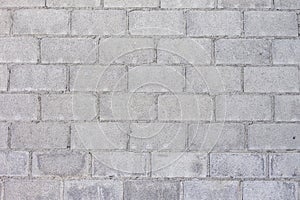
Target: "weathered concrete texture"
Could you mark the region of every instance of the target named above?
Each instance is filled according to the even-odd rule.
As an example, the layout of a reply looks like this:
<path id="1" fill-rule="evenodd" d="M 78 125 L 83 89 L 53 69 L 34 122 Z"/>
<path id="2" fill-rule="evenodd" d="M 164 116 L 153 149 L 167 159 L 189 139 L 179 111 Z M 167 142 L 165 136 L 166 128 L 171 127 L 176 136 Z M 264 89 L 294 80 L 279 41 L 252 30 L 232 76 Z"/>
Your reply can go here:
<path id="1" fill-rule="evenodd" d="M 0 0 L 0 200 L 190 200 L 300 200 L 300 14 L 300 0 Z"/>

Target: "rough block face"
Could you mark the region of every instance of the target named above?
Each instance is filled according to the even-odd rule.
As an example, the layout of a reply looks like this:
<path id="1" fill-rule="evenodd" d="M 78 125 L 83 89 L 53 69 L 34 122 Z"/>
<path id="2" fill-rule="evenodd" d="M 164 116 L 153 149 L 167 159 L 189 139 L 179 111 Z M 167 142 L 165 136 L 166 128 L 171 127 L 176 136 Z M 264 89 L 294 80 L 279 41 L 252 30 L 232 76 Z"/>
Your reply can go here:
<path id="1" fill-rule="evenodd" d="M 7 66 L 3 65 L 0 65 L 0 91 L 5 91 L 7 90 L 8 82 L 9 72 Z"/>
<path id="2" fill-rule="evenodd" d="M 275 7 L 275 8 L 280 9 L 299 9 L 300 7 L 300 2 L 297 0 L 276 0 L 274 1 Z"/>
<path id="3" fill-rule="evenodd" d="M 146 176 L 149 172 L 150 159 L 149 154 L 145 153 L 123 152 L 98 152 L 100 153 L 95 152 L 93 155 L 92 174 L 93 177 L 128 177 L 132 176 L 135 177 Z"/>
<path id="4" fill-rule="evenodd" d="M 188 148 L 193 151 L 201 151 L 205 152 L 216 151 L 221 152 L 231 150 L 240 150 L 244 149 L 244 127 L 239 124 L 231 124 L 213 123 L 208 124 L 193 124 L 189 125 L 188 134 Z"/>
<path id="5" fill-rule="evenodd" d="M 112 65 L 108 66 L 77 66 L 71 67 L 70 72 L 70 87 L 71 91 L 112 91 L 114 92 L 127 90 L 127 71 L 125 66 L 115 66 Z"/>
<path id="6" fill-rule="evenodd" d="M 74 177 L 83 176 L 87 176 L 89 166 L 90 158 L 89 154 L 84 152 L 74 151 L 53 151 L 51 152 L 34 152 L 33 155 L 32 166 L 32 170 L 33 176 L 57 176 L 61 177 L 76 176 Z"/>
<path id="7" fill-rule="evenodd" d="M 234 11 L 205 11 L 201 12 L 197 11 L 190 11 L 187 15 L 187 34 L 190 36 L 236 36 L 241 34 L 242 28 L 241 16 L 240 12 Z"/>
<path id="8" fill-rule="evenodd" d="M 271 177 L 281 177 L 296 178 L 300 177 L 300 154 L 298 153 L 284 153 L 280 154 L 272 154 L 270 158 L 270 167 L 271 171 L 270 173 Z"/>
<path id="9" fill-rule="evenodd" d="M 56 66 L 58 65 L 53 66 L 33 65 L 17 65 L 12 67 L 11 66 L 10 81 L 10 90 L 13 91 L 64 91 L 66 88 L 66 66 Z"/>
<path id="10" fill-rule="evenodd" d="M 91 12 L 88 10 L 77 10 L 72 13 L 72 34 L 75 35 L 124 35 L 126 28 L 126 15 L 125 11 L 101 11 L 99 10 Z"/>
<path id="11" fill-rule="evenodd" d="M 206 177 L 207 171 L 207 155 L 205 154 L 193 153 L 182 152 L 184 153 L 153 153 L 151 163 L 152 161 L 152 176 L 155 177 Z"/>
<path id="12" fill-rule="evenodd" d="M 300 135 L 299 131 L 300 129 L 300 125 L 298 124 L 256 124 L 249 126 L 248 135 L 249 141 L 248 143 L 249 149 L 261 150 L 262 149 L 266 150 L 287 149 L 300 149 L 299 143 L 300 141 Z"/>
<path id="13" fill-rule="evenodd" d="M 241 74 L 241 68 L 237 67 L 215 67 L 212 66 L 208 67 L 187 67 L 186 72 L 186 91 L 194 93 L 204 93 L 215 94 L 227 92 L 238 92 L 242 90 L 241 85 L 242 87 Z"/>
<path id="14" fill-rule="evenodd" d="M 268 12 L 252 11 L 250 12 L 245 12 L 245 35 L 248 36 L 298 36 L 297 17 L 296 13 L 288 12 Z"/>
<path id="15" fill-rule="evenodd" d="M 9 34 L 11 25 L 11 15 L 9 11 L 5 10 L 1 10 L 0 13 L 0 35 L 2 35 Z"/>
<path id="16" fill-rule="evenodd" d="M 270 46 L 270 42 L 266 40 L 244 39 L 221 39 L 216 41 L 216 63 L 219 64 L 268 64 L 270 61 L 270 51 L 269 53 Z"/>
<path id="17" fill-rule="evenodd" d="M 133 11 L 129 13 L 129 19 L 131 23 L 129 25 L 129 32 L 133 35 L 183 35 L 185 31 L 184 19 L 183 12 L 179 11 Z"/>
<path id="18" fill-rule="evenodd" d="M 161 7 L 164 8 L 214 8 L 214 2 L 209 0 L 161 0 Z"/>
<path id="19" fill-rule="evenodd" d="M 47 120 L 91 120 L 95 118 L 97 114 L 97 109 L 96 104 L 97 98 L 92 94 L 70 94 L 58 95 L 54 94 L 52 95 L 48 95 L 42 96 L 41 100 L 42 114 L 42 119 Z"/>
<path id="20" fill-rule="evenodd" d="M 217 96 L 216 101 L 216 114 L 217 120 L 233 121 L 248 120 L 271 120 L 272 115 L 271 112 L 271 98 L 267 96 L 253 95 L 229 95 L 227 96 Z"/>
<path id="21" fill-rule="evenodd" d="M 100 1 L 98 0 L 75 0 L 77 1 L 71 0 L 47 0 L 47 6 L 50 7 L 73 7 L 77 8 L 84 7 L 96 7 L 100 6 Z"/>
<path id="22" fill-rule="evenodd" d="M 161 151 L 166 150 L 181 151 L 185 149 L 186 139 L 187 135 L 186 130 L 186 124 L 174 123 L 132 123 L 130 126 L 131 133 L 130 134 L 130 140 L 129 144 L 130 146 L 130 150 L 137 151 Z"/>
<path id="23" fill-rule="evenodd" d="M 212 100 L 209 96 L 203 95 L 163 95 L 158 97 L 158 120 L 183 120 L 181 121 L 189 120 L 203 120 L 210 121 L 213 116 L 213 104 Z"/>
<path id="24" fill-rule="evenodd" d="M 239 190 L 238 192 L 239 185 L 238 181 L 185 181 L 184 184 L 184 199 L 193 200 L 197 200 L 216 199 L 237 200 L 239 199 Z"/>
<path id="25" fill-rule="evenodd" d="M 296 186 L 294 183 L 290 182 L 269 181 L 268 181 L 247 181 L 243 183 L 243 199 L 248 200 L 258 199 L 275 200 L 280 200 L 284 199 L 295 200 L 297 199 L 296 195 Z"/>
<path id="26" fill-rule="evenodd" d="M 159 64 L 211 64 L 211 50 L 212 44 L 211 40 L 207 39 L 191 39 L 183 38 L 181 39 L 160 39 L 158 42 L 157 51 L 157 59 Z"/>
<path id="27" fill-rule="evenodd" d="M 1 0 L 0 3 L 0 7 L 40 7 L 45 6 L 45 0 Z"/>
<path id="28" fill-rule="evenodd" d="M 128 72 L 129 80 L 129 91 L 134 92 L 182 92 L 184 88 L 185 83 L 184 72 L 184 68 L 180 66 L 139 66 L 137 67 L 129 68 L 129 74 Z"/>
<path id="29" fill-rule="evenodd" d="M 109 38 L 100 40 L 99 49 L 99 62 L 103 64 L 111 64 L 115 63 L 120 64 L 136 64 L 153 63 L 155 57 L 154 44 L 154 40 L 149 38 Z"/>
<path id="30" fill-rule="evenodd" d="M 218 3 L 218 8 L 271 8 L 272 4 L 272 0 L 219 0 Z"/>
<path id="31" fill-rule="evenodd" d="M 13 151 L 7 152 L 1 151 L 0 154 L 0 164 L 1 162 L 0 169 L 0 175 L 3 176 L 27 176 L 28 174 L 29 163 L 28 158 L 29 160 L 29 154 L 28 152 L 18 151 Z"/>
<path id="32" fill-rule="evenodd" d="M 273 57 L 273 63 L 276 64 L 299 64 L 300 62 L 300 40 L 291 40 L 283 39 L 281 40 L 274 40 L 273 45 L 272 51 Z"/>
<path id="33" fill-rule="evenodd" d="M 261 177 L 259 178 L 265 177 L 266 173 L 265 170 L 267 166 L 266 165 L 266 159 L 265 155 L 258 154 L 240 153 L 223 153 L 217 154 L 219 153 L 212 153 L 210 159 L 210 172 L 212 177 Z"/>
<path id="34" fill-rule="evenodd" d="M 294 96 L 284 95 L 282 96 L 276 96 L 275 99 L 275 120 L 278 121 L 300 121 L 300 96 L 298 95 Z"/>
<path id="35" fill-rule="evenodd" d="M 41 46 L 41 50 L 42 54 L 41 57 L 43 63 L 94 63 L 96 60 L 96 44 L 95 40 L 88 38 L 46 38 L 42 39 Z"/>
<path id="36" fill-rule="evenodd" d="M 122 182 L 118 181 L 105 180 L 101 181 L 89 180 L 82 181 L 78 181 L 74 180 L 75 181 L 65 181 L 64 188 L 65 186 L 64 198 L 67 199 L 107 199 L 118 200 L 122 200 L 123 192 L 123 186 Z"/>
<path id="37" fill-rule="evenodd" d="M 128 93 L 124 94 L 104 94 L 100 96 L 100 118 L 104 120 L 148 120 L 155 119 L 157 114 L 156 112 L 155 97 L 152 95 L 132 93 Z"/>
<path id="38" fill-rule="evenodd" d="M 7 142 L 8 140 L 8 128 L 9 124 L 7 123 L 2 123 L 4 122 L 0 123 L 0 139 L 1 137 L 0 144 L 0 149 L 6 149 L 8 146 Z"/>
<path id="39" fill-rule="evenodd" d="M 34 38 L 28 37 L 20 37 L 8 38 L 2 37 L 4 38 L 0 38 L 0 62 L 5 63 L 9 63 L 13 62 L 18 63 L 36 63 L 38 60 L 38 40 Z"/>
<path id="40" fill-rule="evenodd" d="M 31 9 L 26 10 L 18 10 L 14 13 L 13 18 L 14 20 L 13 33 L 21 35 L 22 34 L 68 34 L 68 21 L 69 15 L 68 11 L 64 10 L 45 10 Z"/>
<path id="41" fill-rule="evenodd" d="M 164 199 L 168 199 L 179 200 L 180 191 L 180 183 L 178 182 L 162 181 L 153 181 L 149 180 L 151 181 L 126 181 L 125 184 L 124 191 L 124 195 L 125 199 L 136 200 L 145 199 L 143 200 Z"/>
<path id="42" fill-rule="evenodd" d="M 5 182 L 5 189 L 4 198 L 7 199 L 41 199 L 56 200 L 60 198 L 60 195 L 61 185 L 60 181 L 52 180 L 9 180 Z"/>
<path id="43" fill-rule="evenodd" d="M 10 120 L 25 121 L 36 120 L 38 117 L 38 98 L 36 95 L 22 94 L 1 94 L 0 97 L 0 120 Z"/>
<path id="44" fill-rule="evenodd" d="M 71 148 L 74 149 L 109 149 L 107 150 L 121 149 L 125 150 L 127 146 L 129 129 L 129 125 L 125 123 L 77 123 L 72 126 L 72 133 L 71 137 L 72 139 Z"/>
<path id="45" fill-rule="evenodd" d="M 245 92 L 264 92 L 262 93 L 275 92 L 279 93 L 282 92 L 299 92 L 298 79 L 298 67 L 248 67 L 244 69 Z"/>
<path id="46" fill-rule="evenodd" d="M 69 127 L 65 124 L 61 123 L 46 123 L 42 122 L 40 123 L 17 123 L 12 125 L 11 130 L 11 147 L 15 148 L 28 149 L 26 148 L 34 149 L 67 148 L 68 142 Z"/>
<path id="47" fill-rule="evenodd" d="M 153 8 L 159 6 L 159 0 L 104 0 L 104 7 L 125 8 L 124 7 L 134 8 L 145 7 Z"/>

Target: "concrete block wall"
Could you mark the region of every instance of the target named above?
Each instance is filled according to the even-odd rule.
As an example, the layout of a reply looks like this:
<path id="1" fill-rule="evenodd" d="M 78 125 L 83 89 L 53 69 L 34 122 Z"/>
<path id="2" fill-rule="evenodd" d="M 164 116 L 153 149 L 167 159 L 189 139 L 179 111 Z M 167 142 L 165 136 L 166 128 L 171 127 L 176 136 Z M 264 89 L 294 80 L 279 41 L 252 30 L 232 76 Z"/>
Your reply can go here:
<path id="1" fill-rule="evenodd" d="M 99 199 L 118 200 L 300 200 L 300 0 L 0 0 L 0 200 L 94 200 Z"/>

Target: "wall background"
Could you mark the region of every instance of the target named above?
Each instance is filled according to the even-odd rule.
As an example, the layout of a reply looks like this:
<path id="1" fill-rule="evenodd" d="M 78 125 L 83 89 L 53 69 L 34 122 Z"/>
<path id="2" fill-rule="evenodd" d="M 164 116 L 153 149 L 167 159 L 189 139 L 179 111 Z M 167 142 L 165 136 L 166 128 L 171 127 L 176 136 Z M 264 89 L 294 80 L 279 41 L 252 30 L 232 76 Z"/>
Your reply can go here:
<path id="1" fill-rule="evenodd" d="M 300 53 L 299 26 L 300 0 L 295 0 L 0 0 L 0 186 L 1 200 L 30 199 L 63 199 L 68 200 L 127 199 L 242 200 L 299 200 L 300 162 L 300 88 L 299 75 Z"/>

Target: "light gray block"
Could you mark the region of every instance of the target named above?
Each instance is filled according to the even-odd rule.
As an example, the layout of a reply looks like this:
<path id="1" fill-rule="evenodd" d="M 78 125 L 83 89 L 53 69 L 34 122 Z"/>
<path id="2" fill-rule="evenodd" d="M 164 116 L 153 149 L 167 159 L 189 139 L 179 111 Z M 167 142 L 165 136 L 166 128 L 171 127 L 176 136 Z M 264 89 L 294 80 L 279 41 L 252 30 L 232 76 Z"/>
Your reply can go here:
<path id="1" fill-rule="evenodd" d="M 0 35 L 5 35 L 9 34 L 11 25 L 12 21 L 11 23 L 11 13 L 7 10 L 1 10 L 0 13 Z"/>
<path id="2" fill-rule="evenodd" d="M 34 152 L 32 156 L 32 172 L 33 176 L 38 177 L 57 177 L 83 177 L 88 175 L 88 173 L 90 162 L 90 156 L 88 153 L 77 151 L 73 151 L 59 150 L 61 151 L 38 152 Z"/>
<path id="3" fill-rule="evenodd" d="M 10 151 L 6 152 L 2 151 L 0 153 L 0 175 L 3 176 L 27 176 L 29 171 L 28 172 L 29 166 L 29 154 L 28 152 L 20 151 Z"/>
<path id="4" fill-rule="evenodd" d="M 181 121 L 189 120 L 197 120 L 195 121 L 204 120 L 208 121 L 212 120 L 213 114 L 213 102 L 210 96 L 202 95 L 187 95 L 182 94 L 178 95 L 163 95 L 159 96 L 158 101 L 158 120 L 183 120 Z"/>
<path id="5" fill-rule="evenodd" d="M 237 36 L 241 35 L 242 29 L 241 13 L 237 11 L 189 11 L 187 14 L 187 35 L 190 36 Z"/>
<path id="6" fill-rule="evenodd" d="M 66 91 L 67 81 L 66 74 L 67 74 L 65 66 L 60 66 L 54 65 L 56 66 L 46 65 L 18 65 L 11 67 L 10 80 L 10 91 Z"/>
<path id="7" fill-rule="evenodd" d="M 176 181 L 157 181 L 147 180 L 145 181 L 139 180 L 135 181 L 127 181 L 125 182 L 124 191 L 124 198 L 127 200 L 138 200 L 142 199 L 145 200 L 162 199 L 166 199 L 179 200 L 180 190 L 180 183 Z"/>
<path id="8" fill-rule="evenodd" d="M 280 40 L 274 40 L 273 43 L 272 53 L 273 59 L 273 63 L 276 64 L 299 64 L 300 62 L 300 40 L 282 39 Z"/>
<path id="9" fill-rule="evenodd" d="M 37 120 L 39 114 L 38 113 L 38 99 L 37 95 L 21 94 L 1 94 L 0 97 L 0 120 L 17 120 L 24 121 Z"/>
<path id="10" fill-rule="evenodd" d="M 77 1 L 71 0 L 47 0 L 46 2 L 48 7 L 73 7 L 77 8 L 86 7 L 96 7 L 100 6 L 100 1 L 98 0 L 75 0 Z"/>
<path id="11" fill-rule="evenodd" d="M 67 124 L 59 123 L 49 123 L 42 122 L 38 123 L 14 123 L 11 128 L 11 148 L 17 148 L 26 149 L 24 148 L 34 149 L 67 148 L 68 144 L 69 132 L 69 128 Z"/>
<path id="12" fill-rule="evenodd" d="M 219 0 L 218 3 L 218 7 L 221 8 L 271 8 L 272 4 L 272 0 Z"/>
<path id="13" fill-rule="evenodd" d="M 275 121 L 300 121 L 300 96 L 298 95 L 284 95 L 282 96 L 276 96 L 275 99 Z"/>
<path id="14" fill-rule="evenodd" d="M 300 149 L 299 142 L 300 144 L 300 125 L 298 124 L 254 124 L 250 126 L 249 125 L 248 136 L 248 143 L 249 149 L 254 150 L 279 150 L 296 149 Z"/>
<path id="15" fill-rule="evenodd" d="M 237 181 L 185 181 L 184 184 L 184 199 L 191 200 L 211 200 L 209 199 L 219 200 L 223 199 L 230 200 L 238 200 L 239 198 L 239 182 Z"/>
<path id="16" fill-rule="evenodd" d="M 0 91 L 7 91 L 8 81 L 9 76 L 9 72 L 7 66 L 3 65 L 0 65 Z"/>
<path id="17" fill-rule="evenodd" d="M 13 23 L 13 30 L 12 30 L 14 34 L 22 35 L 27 34 L 67 34 L 69 29 L 69 15 L 68 11 L 64 10 L 58 10 L 50 9 L 52 10 L 32 9 L 28 9 L 24 10 L 18 10 L 14 12 L 13 19 L 14 19 Z"/>
<path id="18" fill-rule="evenodd" d="M 195 153 L 184 152 L 178 153 L 172 153 L 168 152 L 166 153 L 153 153 L 151 161 L 152 163 L 152 176 L 155 177 L 206 177 L 207 173 L 207 165 L 208 161 L 207 154 Z"/>
<path id="19" fill-rule="evenodd" d="M 75 10 L 72 14 L 72 34 L 75 35 L 102 35 L 100 36 L 107 35 L 124 35 L 126 30 L 126 15 L 125 11 L 111 10 L 97 10 L 93 11 L 87 10 Z"/>
<path id="20" fill-rule="evenodd" d="M 300 9 L 300 2 L 297 0 L 275 0 L 274 3 L 275 4 L 275 8 L 280 9 Z"/>
<path id="21" fill-rule="evenodd" d="M 60 198 L 61 188 L 62 186 L 60 181 L 56 180 L 26 180 L 28 179 L 22 180 L 10 179 L 5 182 L 5 189 L 4 198 L 7 199 L 17 199 L 21 200 L 32 199 L 39 199 L 56 200 Z"/>
<path id="22" fill-rule="evenodd" d="M 260 199 L 269 200 L 280 200 L 284 199 L 295 200 L 297 199 L 296 194 L 296 187 L 294 183 L 292 182 L 269 181 L 268 181 L 245 181 L 243 184 L 243 199 L 246 200 Z"/>
<path id="23" fill-rule="evenodd" d="M 38 40 L 34 38 L 30 37 L 2 37 L 4 38 L 0 38 L 0 62 L 5 63 L 12 63 L 10 62 L 19 63 L 36 63 L 38 60 L 39 55 L 38 48 Z"/>
<path id="24" fill-rule="evenodd" d="M 262 154 L 239 153 L 212 153 L 210 159 L 210 171 L 211 177 L 229 177 L 236 178 L 241 177 L 246 178 L 244 177 L 253 178 L 261 178 L 266 176 L 266 156 Z"/>
<path id="25" fill-rule="evenodd" d="M 122 200 L 123 192 L 123 185 L 121 181 L 105 180 L 98 180 L 100 181 L 92 180 L 71 180 L 69 181 L 65 181 L 64 188 L 64 198 L 67 199 L 105 199 L 118 200 Z"/>
<path id="26" fill-rule="evenodd" d="M 104 7 L 122 8 L 134 8 L 147 7 L 151 8 L 158 7 L 159 5 L 159 0 L 104 0 Z"/>
<path id="27" fill-rule="evenodd" d="M 45 0 L 1 0 L 0 3 L 0 7 L 41 7 L 45 6 Z"/>
<path id="28" fill-rule="evenodd" d="M 248 121 L 267 120 L 271 120 L 272 116 L 271 109 L 271 99 L 269 96 L 257 95 L 225 95 L 221 96 L 217 96 L 216 101 L 216 114 L 217 120 L 234 121 L 241 121 L 245 120 Z"/>
<path id="29" fill-rule="evenodd" d="M 145 153 L 123 152 L 96 152 L 92 154 L 93 158 L 93 163 L 92 176 L 95 177 L 145 177 L 149 173 L 150 169 L 150 159 L 149 154 Z"/>
<path id="30" fill-rule="evenodd" d="M 270 159 L 270 176 L 272 177 L 276 177 L 295 178 L 299 178 L 300 176 L 300 154 L 298 153 L 282 153 L 280 154 L 271 154 Z"/>
<path id="31" fill-rule="evenodd" d="M 134 92 L 183 92 L 185 84 L 185 77 L 184 68 L 180 66 L 140 66 L 129 68 L 128 77 L 129 82 L 128 83 L 129 91 Z"/>
<path id="32" fill-rule="evenodd" d="M 161 0 L 161 7 L 164 8 L 214 8 L 214 1 L 208 0 Z"/>
<path id="33" fill-rule="evenodd" d="M 45 120 L 91 120 L 95 118 L 97 114 L 97 100 L 96 95 L 84 93 L 79 94 L 55 94 L 42 96 L 41 100 L 42 112 L 42 119 Z"/>
<path id="34" fill-rule="evenodd" d="M 270 51 L 269 53 L 270 46 L 270 42 L 266 40 L 256 39 L 221 39 L 216 41 L 216 63 L 219 64 L 270 64 Z"/>
<path id="35" fill-rule="evenodd" d="M 4 149 L 8 148 L 8 130 L 9 124 L 4 122 L 1 122 L 0 125 L 0 149 Z"/>
<path id="36" fill-rule="evenodd" d="M 133 11 L 129 13 L 129 32 L 133 35 L 183 35 L 185 32 L 185 25 L 183 12 L 179 11 Z"/>
<path id="37" fill-rule="evenodd" d="M 246 67 L 244 70 L 244 92 L 259 92 L 266 93 L 275 92 L 279 93 L 286 92 L 299 92 L 298 77 L 298 67 Z"/>

